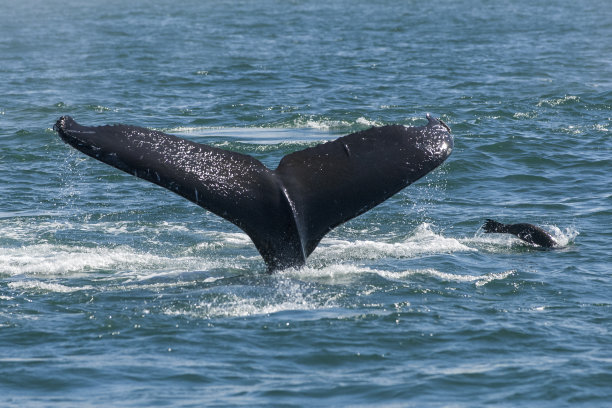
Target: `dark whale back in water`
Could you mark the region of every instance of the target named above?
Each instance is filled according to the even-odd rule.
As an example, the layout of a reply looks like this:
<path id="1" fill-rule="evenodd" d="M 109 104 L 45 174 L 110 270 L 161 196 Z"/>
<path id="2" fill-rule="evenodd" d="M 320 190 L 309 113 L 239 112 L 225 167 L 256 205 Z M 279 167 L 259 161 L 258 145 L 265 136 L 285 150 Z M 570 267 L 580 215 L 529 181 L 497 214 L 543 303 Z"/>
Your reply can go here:
<path id="1" fill-rule="evenodd" d="M 547 232 L 541 228 L 531 224 L 526 223 L 508 224 L 503 224 L 493 220 L 487 219 L 483 227 L 484 231 L 487 233 L 509 233 L 517 236 L 522 240 L 542 247 L 549 248 L 556 246 L 557 244 L 556 240 Z"/>
<path id="2" fill-rule="evenodd" d="M 439 166 L 451 153 L 454 142 L 447 125 L 427 115 L 428 125 L 420 127 L 393 125 L 372 128 L 284 156 L 275 170 L 270 170 L 254 157 L 201 144 L 146 128 L 124 125 L 89 127 L 80 125 L 68 116 L 60 118 L 54 127 L 64 141 L 87 155 L 129 173 L 166 188 L 237 225 L 251 238 L 270 270 L 302 266 L 325 234 L 338 225 L 369 210 Z"/>

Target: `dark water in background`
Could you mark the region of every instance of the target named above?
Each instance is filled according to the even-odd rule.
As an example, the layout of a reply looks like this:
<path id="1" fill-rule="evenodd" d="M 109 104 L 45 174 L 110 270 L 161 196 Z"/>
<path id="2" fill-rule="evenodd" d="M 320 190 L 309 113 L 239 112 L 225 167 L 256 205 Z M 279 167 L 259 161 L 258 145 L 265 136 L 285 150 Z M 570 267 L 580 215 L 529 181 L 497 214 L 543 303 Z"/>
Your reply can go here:
<path id="1" fill-rule="evenodd" d="M 295 1 L 143 1 L 0 1 L 0 406 L 199 406 L 208 405 L 561 406 L 606 406 L 612 399 L 612 272 L 610 251 L 612 208 L 610 187 L 612 108 L 612 5 L 609 1 L 515 1 L 504 4 L 473 0 L 437 2 Z M 126 123 L 157 128 L 195 140 L 251 154 L 273 167 L 287 153 L 379 123 L 422 125 L 426 111 L 442 117 L 455 133 L 455 152 L 444 166 L 373 210 L 330 233 L 303 268 L 266 276 L 265 266 L 247 237 L 232 225 L 159 188 L 89 159 L 63 144 L 50 128 L 60 115 L 69 114 L 84 124 Z M 483 235 L 480 228 L 485 218 L 536 223 L 551 231 L 565 246 L 553 251 L 537 250 L 507 235 Z"/>

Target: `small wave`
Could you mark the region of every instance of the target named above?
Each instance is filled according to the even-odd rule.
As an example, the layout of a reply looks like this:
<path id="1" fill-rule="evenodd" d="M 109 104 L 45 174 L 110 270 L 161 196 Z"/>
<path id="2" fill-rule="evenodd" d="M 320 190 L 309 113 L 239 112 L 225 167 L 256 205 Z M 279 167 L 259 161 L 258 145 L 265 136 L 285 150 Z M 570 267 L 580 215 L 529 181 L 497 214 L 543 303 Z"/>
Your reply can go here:
<path id="1" fill-rule="evenodd" d="M 17 281 L 8 283 L 9 288 L 16 290 L 26 290 L 30 292 L 44 292 L 67 293 L 71 293 L 79 291 L 90 290 L 94 289 L 94 287 L 90 285 L 80 286 L 74 287 L 61 284 L 57 283 L 50 283 L 42 281 L 36 280 L 25 280 L 21 281 Z"/>
<path id="2" fill-rule="evenodd" d="M 348 121 L 323 118 L 317 118 L 313 116 L 299 116 L 284 122 L 267 124 L 261 124 L 245 127 L 200 126 L 179 126 L 157 129 L 164 132 L 190 134 L 216 137 L 220 136 L 241 138 L 246 135 L 251 135 L 254 133 L 278 133 L 286 137 L 288 131 L 293 130 L 306 129 L 310 129 L 318 131 L 339 130 L 349 129 L 355 126 L 376 126 L 378 122 L 372 121 L 362 117 L 359 118 L 353 122 Z"/>
<path id="3" fill-rule="evenodd" d="M 210 145 L 215 147 L 239 152 L 248 154 L 261 153 L 272 153 L 289 150 L 291 151 L 302 150 L 320 143 L 324 143 L 326 140 L 320 139 L 322 140 L 309 141 L 295 140 L 278 142 L 270 141 L 270 143 L 245 143 L 233 141 L 226 141 L 213 143 L 209 143 Z"/>
<path id="4" fill-rule="evenodd" d="M 473 283 L 478 287 L 483 286 L 493 281 L 506 279 L 516 273 L 516 271 L 512 270 L 496 273 L 489 273 L 480 276 L 476 275 L 458 274 L 443 272 L 433 269 L 427 269 L 423 270 L 407 271 L 397 273 L 389 273 L 381 274 L 384 278 L 386 274 L 391 279 L 403 280 L 411 276 L 418 275 L 429 276 L 445 282 Z"/>
<path id="5" fill-rule="evenodd" d="M 97 232 L 112 235 L 130 234 L 153 235 L 161 230 L 165 232 L 186 232 L 190 229 L 181 223 L 164 221 L 158 224 L 147 224 L 136 221 L 109 221 L 87 222 L 45 220 L 35 222 L 25 219 L 15 219 L 0 223 L 0 234 L 3 238 L 28 243 L 40 242 L 40 235 L 45 235 L 54 234 L 58 231 L 70 231 Z"/>
<path id="6" fill-rule="evenodd" d="M 507 249 L 511 248 L 517 245 L 522 245 L 523 241 L 512 235 L 508 234 L 486 234 L 482 232 L 478 232 L 475 236 L 463 238 L 459 239 L 467 245 L 471 245 L 479 247 L 484 247 L 490 251 L 501 247 Z"/>
<path id="7" fill-rule="evenodd" d="M 424 276 L 434 278 L 438 280 L 446 282 L 473 283 L 478 287 L 482 286 L 494 281 L 506 279 L 517 272 L 512 270 L 496 273 L 489 273 L 481 275 L 458 274 L 447 272 L 442 272 L 432 268 L 397 271 L 391 271 L 354 265 L 335 264 L 327 266 L 323 268 L 315 268 L 307 267 L 299 269 L 289 269 L 279 272 L 280 274 L 303 280 L 309 280 L 326 281 L 326 283 L 339 284 L 347 284 L 353 281 L 356 277 L 364 275 L 376 275 L 389 281 L 406 283 L 416 276 Z"/>
<path id="8" fill-rule="evenodd" d="M 300 118 L 289 124 L 293 127 L 303 127 L 322 130 L 338 129 L 339 128 L 341 129 L 350 127 L 351 123 L 347 121 L 337 120 L 324 119 L 304 118 Z"/>
<path id="9" fill-rule="evenodd" d="M 299 118 L 293 122 L 293 127 L 304 127 L 322 130 L 333 130 L 335 129 L 340 130 L 351 129 L 356 126 L 363 127 L 381 126 L 384 124 L 378 121 L 369 119 L 364 117 L 359 117 L 353 122 L 342 120 L 333 120 L 325 118 L 312 118 Z"/>
<path id="10" fill-rule="evenodd" d="M 445 237 L 433 231 L 430 224 L 424 223 L 417 227 L 412 235 L 399 242 L 386 242 L 366 240 L 349 241 L 345 240 L 328 238 L 324 239 L 319 248 L 313 254 L 313 259 L 317 260 L 330 261 L 349 258 L 354 260 L 373 259 L 378 259 L 386 257 L 401 258 L 410 258 L 424 255 L 476 250 L 462 243 L 458 239 Z"/>
<path id="11" fill-rule="evenodd" d="M 569 125 L 566 127 L 561 127 L 560 130 L 561 131 L 568 134 L 574 135 L 578 135 L 584 133 L 583 127 L 574 125 Z"/>
<path id="12" fill-rule="evenodd" d="M 110 112 L 118 112 L 119 110 L 115 108 L 110 108 L 105 106 L 99 105 L 86 105 L 85 108 L 92 111 L 99 113 Z"/>
<path id="13" fill-rule="evenodd" d="M 268 315 L 285 311 L 312 310 L 318 308 L 303 299 L 286 300 L 278 303 L 270 302 L 261 299 L 251 298 L 241 298 L 237 296 L 226 297 L 217 298 L 213 300 L 200 303 L 187 309 L 178 309 L 168 308 L 164 313 L 174 316 L 188 316 L 192 318 L 203 318 L 208 319 L 222 317 L 244 317 L 258 315 Z"/>
<path id="14" fill-rule="evenodd" d="M 298 115 L 282 122 L 272 124 L 272 127 L 275 127 L 283 129 L 312 129 L 322 131 L 327 131 L 334 130 L 346 132 L 356 128 L 379 126 L 383 125 L 382 122 L 366 118 L 362 116 L 352 120 L 346 120 L 332 119 L 328 117 L 315 115 Z"/>
<path id="15" fill-rule="evenodd" d="M 155 129 L 162 132 L 171 133 L 184 133 L 188 134 L 193 133 L 197 134 L 206 132 L 207 133 L 216 130 L 222 130 L 227 129 L 222 127 L 208 126 L 175 126 L 177 127 L 163 128 Z"/>
<path id="16" fill-rule="evenodd" d="M 538 116 L 538 113 L 534 111 L 529 111 L 531 112 L 517 112 L 513 114 L 513 117 L 516 119 L 530 119 L 534 118 Z"/>
<path id="17" fill-rule="evenodd" d="M 208 231 L 207 235 L 209 235 L 215 241 L 221 244 L 225 245 L 242 246 L 251 245 L 252 241 L 246 233 L 240 232 L 232 232 L 212 231 Z"/>
<path id="18" fill-rule="evenodd" d="M 375 126 L 381 126 L 384 125 L 380 122 L 372 120 L 367 119 L 363 117 L 359 117 L 356 121 L 357 124 L 370 127 Z"/>
<path id="19" fill-rule="evenodd" d="M 137 271 L 170 271 L 196 269 L 205 267 L 209 261 L 196 256 L 186 256 L 180 257 L 156 255 L 146 252 L 142 252 L 125 246 L 110 248 L 101 247 L 97 248 L 48 244 L 38 244 L 15 248 L 3 248 L 0 257 L 0 275 L 16 276 L 24 274 L 31 276 L 77 276 L 84 273 L 128 270 L 132 273 L 140 273 Z M 210 260 L 210 267 L 219 266 Z"/>
<path id="20" fill-rule="evenodd" d="M 203 229 L 193 231 L 182 223 L 177 222 L 143 223 L 139 221 L 104 221 L 83 223 L 68 221 L 60 222 L 52 220 L 32 223 L 31 219 L 24 218 L 0 222 L 0 235 L 3 243 L 0 247 L 0 275 L 14 276 L 22 274 L 39 276 L 78 275 L 82 273 L 114 271 L 133 271 L 129 273 L 169 271 L 200 270 L 221 267 L 233 267 L 237 258 L 217 258 L 216 254 L 211 255 L 210 249 L 227 248 L 231 250 L 235 248 L 251 248 L 252 244 L 250 238 L 242 232 L 229 232 Z M 75 234 L 94 233 L 101 236 L 110 235 L 120 237 L 123 242 L 133 242 L 140 246 L 142 240 L 138 237 L 146 237 L 154 246 L 154 250 L 133 248 L 131 244 L 111 246 L 95 246 L 95 242 L 76 244 L 59 243 L 56 238 L 71 237 Z M 198 239 L 187 246 L 178 246 L 160 254 L 158 236 L 162 234 L 173 235 L 189 235 Z"/>
<path id="21" fill-rule="evenodd" d="M 339 294 L 335 293 L 330 293 L 323 295 L 316 289 L 304 284 L 277 274 L 264 282 L 260 282 L 260 286 L 253 290 L 243 290 L 241 285 L 229 287 L 225 286 L 218 290 L 207 293 L 204 300 L 186 307 L 169 307 L 164 312 L 169 315 L 177 315 L 208 319 L 220 317 L 242 317 L 258 315 L 268 315 L 281 312 L 327 309 L 337 307 L 336 300 Z"/>
<path id="22" fill-rule="evenodd" d="M 544 99 L 538 102 L 537 106 L 540 107 L 547 105 L 546 106 L 554 107 L 570 103 L 575 103 L 580 101 L 580 97 L 571 95 L 566 95 L 562 98 L 554 98 Z"/>

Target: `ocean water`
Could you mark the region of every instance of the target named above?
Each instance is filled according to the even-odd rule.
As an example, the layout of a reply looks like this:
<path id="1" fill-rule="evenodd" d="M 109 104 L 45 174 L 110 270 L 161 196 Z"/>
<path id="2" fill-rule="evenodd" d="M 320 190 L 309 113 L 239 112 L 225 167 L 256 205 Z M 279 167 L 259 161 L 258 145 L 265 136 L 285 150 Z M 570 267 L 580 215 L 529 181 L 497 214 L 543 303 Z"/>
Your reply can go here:
<path id="1" fill-rule="evenodd" d="M 612 4 L 608 0 L 491 2 L 482 0 L 402 1 L 168 1 L 0 0 L 0 405 L 4 407 L 305 406 L 609 406 L 612 396 L 612 192 Z M 442 118 L 454 130 L 455 150 L 443 166 L 373 210 L 330 232 L 302 269 L 270 274 L 246 235 L 236 227 L 165 190 L 90 159 L 62 143 L 51 126 L 66 113 L 86 125 L 122 123 L 144 126 L 252 155 L 274 168 L 283 155 L 371 126 L 392 123 L 421 126 L 427 112 Z M 507 234 L 482 234 L 484 219 L 534 223 L 550 231 L 562 245 L 554 250 L 537 249 Z"/>

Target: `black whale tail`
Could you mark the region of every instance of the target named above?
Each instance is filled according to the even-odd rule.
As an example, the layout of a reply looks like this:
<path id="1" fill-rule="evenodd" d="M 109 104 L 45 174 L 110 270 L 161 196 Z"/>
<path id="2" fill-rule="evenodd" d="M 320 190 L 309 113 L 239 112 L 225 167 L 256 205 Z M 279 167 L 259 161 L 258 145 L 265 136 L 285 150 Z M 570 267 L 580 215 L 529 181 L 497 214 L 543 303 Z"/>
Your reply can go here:
<path id="1" fill-rule="evenodd" d="M 508 231 L 508 226 L 491 219 L 487 219 L 483 227 L 485 233 L 507 233 Z"/>
<path id="2" fill-rule="evenodd" d="M 270 270 L 302 266 L 323 237 L 335 227 L 369 210 L 439 166 L 452 153 L 453 141 L 449 126 L 427 114 L 428 125 L 418 127 L 395 125 L 372 128 L 284 156 L 275 170 L 270 170 L 253 157 L 194 142 L 146 128 L 124 125 L 89 127 L 80 125 L 68 116 L 61 117 L 53 127 L 62 139 L 76 149 L 100 161 L 170 190 L 237 225 L 251 238 Z"/>
<path id="3" fill-rule="evenodd" d="M 554 237 L 549 233 L 536 225 L 525 223 L 507 224 L 503 224 L 487 218 L 483 228 L 486 233 L 507 233 L 515 235 L 520 239 L 531 244 L 546 248 L 551 248 L 557 246 L 558 244 Z"/>

